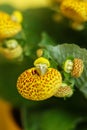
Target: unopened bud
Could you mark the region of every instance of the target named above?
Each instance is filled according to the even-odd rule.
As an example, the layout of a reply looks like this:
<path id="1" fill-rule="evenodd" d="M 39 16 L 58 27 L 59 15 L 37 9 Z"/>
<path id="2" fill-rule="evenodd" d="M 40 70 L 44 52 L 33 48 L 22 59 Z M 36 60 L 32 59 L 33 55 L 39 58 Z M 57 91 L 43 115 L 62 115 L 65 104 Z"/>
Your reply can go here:
<path id="1" fill-rule="evenodd" d="M 5 57 L 10 60 L 12 60 L 18 58 L 22 55 L 23 51 L 23 49 L 18 43 L 16 40 L 13 39 L 11 40 L 6 41 L 6 47 L 4 48 L 5 47 L 0 47 L 0 53 Z"/>
<path id="2" fill-rule="evenodd" d="M 68 73 L 70 73 L 72 71 L 73 65 L 73 61 L 69 59 L 65 61 L 63 67 L 64 71 Z"/>
<path id="3" fill-rule="evenodd" d="M 73 90 L 70 85 L 69 87 L 67 84 L 63 83 L 62 84 L 58 89 L 55 95 L 53 96 L 62 98 L 67 97 L 71 97 L 73 93 Z"/>
<path id="4" fill-rule="evenodd" d="M 36 51 L 37 57 L 41 57 L 43 54 L 43 50 L 41 49 L 39 49 Z"/>
<path id="5" fill-rule="evenodd" d="M 81 59 L 77 58 L 76 57 L 73 61 L 73 68 L 71 74 L 72 76 L 77 78 L 80 77 L 83 71 L 84 67 L 83 61 Z"/>

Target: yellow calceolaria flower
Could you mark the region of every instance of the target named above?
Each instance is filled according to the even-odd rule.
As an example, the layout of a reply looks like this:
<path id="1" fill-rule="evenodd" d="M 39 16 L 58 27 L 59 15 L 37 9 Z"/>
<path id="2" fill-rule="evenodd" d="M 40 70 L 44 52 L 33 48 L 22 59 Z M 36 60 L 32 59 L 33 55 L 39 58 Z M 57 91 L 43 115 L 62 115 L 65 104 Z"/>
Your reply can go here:
<path id="1" fill-rule="evenodd" d="M 87 21 L 87 2 L 86 1 L 74 0 L 64 0 L 61 2 L 60 9 L 60 10 L 62 14 L 63 15 L 68 18 L 78 23 L 82 23 Z"/>
<path id="2" fill-rule="evenodd" d="M 20 45 L 19 45 L 17 41 L 13 39 L 6 41 L 5 45 L 6 43 L 6 47 L 5 48 L 1 46 L 0 47 L 0 53 L 7 59 L 12 60 L 20 57 L 21 55 L 22 57 L 23 49 Z"/>
<path id="3" fill-rule="evenodd" d="M 49 98 L 53 96 L 61 85 L 62 81 L 62 77 L 59 71 L 53 68 L 48 68 L 46 72 L 45 71 L 44 75 L 40 75 L 40 73 L 38 73 L 37 68 L 38 67 L 34 67 L 32 68 L 31 68 L 27 70 L 24 71 L 19 77 L 17 81 L 17 88 L 20 94 L 25 98 L 31 100 L 39 101 L 40 100 L 44 100 Z M 41 68 L 41 64 L 42 64 L 42 67 L 43 65 L 43 61 L 42 59 L 42 63 L 40 61 L 39 63 Z M 36 61 L 38 60 L 39 62 L 39 60 L 38 58 L 34 63 L 36 66 Z M 46 63 L 48 61 L 46 60 L 48 59 L 42 58 L 45 59 Z"/>
<path id="4" fill-rule="evenodd" d="M 62 83 L 62 84 L 58 89 L 55 95 L 53 96 L 61 98 L 67 97 L 71 97 L 73 94 L 73 88 L 72 90 L 71 86 L 67 85 L 66 83 Z"/>
<path id="5" fill-rule="evenodd" d="M 11 37 L 15 35 L 21 31 L 22 29 L 21 23 L 20 25 L 18 22 L 13 21 L 10 15 L 4 12 L 0 12 L 0 39 L 10 38 Z"/>
<path id="6" fill-rule="evenodd" d="M 71 73 L 71 76 L 76 78 L 80 77 L 83 71 L 84 67 L 83 60 L 79 58 L 74 58 L 74 60 L 67 59 L 64 63 L 63 68 L 66 73 Z"/>

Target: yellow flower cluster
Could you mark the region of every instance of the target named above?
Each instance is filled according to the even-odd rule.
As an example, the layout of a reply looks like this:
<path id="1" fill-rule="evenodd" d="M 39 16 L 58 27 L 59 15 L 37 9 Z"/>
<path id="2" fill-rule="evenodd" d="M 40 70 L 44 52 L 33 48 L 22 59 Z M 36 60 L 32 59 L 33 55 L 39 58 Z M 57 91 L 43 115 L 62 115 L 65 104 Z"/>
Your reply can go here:
<path id="1" fill-rule="evenodd" d="M 17 58 L 22 54 L 23 50 L 22 48 L 16 40 L 12 38 L 12 37 L 16 35 L 21 31 L 22 31 L 22 27 L 21 23 L 23 19 L 22 13 L 19 11 L 14 11 L 10 16 L 8 13 L 0 11 L 0 42 L 1 40 L 0 45 L 0 52 L 4 57 L 8 59 L 12 59 Z M 3 44 L 7 45 L 6 46 L 4 49 Z M 7 39 L 10 38 L 9 40 Z"/>
<path id="2" fill-rule="evenodd" d="M 25 98 L 31 100 L 39 101 L 40 100 L 44 100 L 49 98 L 53 96 L 58 97 L 68 97 L 72 96 L 73 92 L 73 88 L 66 83 L 63 83 L 63 80 L 61 72 L 56 69 L 52 68 L 50 68 L 50 65 L 49 60 L 43 57 L 40 57 L 34 61 L 34 65 L 35 67 L 29 69 L 24 71 L 18 78 L 17 83 L 17 88 L 19 93 Z M 72 76 L 77 77 L 81 76 L 81 75 L 83 71 L 83 63 L 81 59 L 75 58 L 73 61 L 73 66 L 71 70 L 72 70 Z M 64 66 L 64 71 L 66 71 L 66 68 L 70 66 L 69 65 L 70 61 L 68 59 L 69 63 L 68 62 L 65 68 Z M 69 73 L 71 72 L 70 70 Z M 66 62 L 65 63 L 66 65 Z"/>

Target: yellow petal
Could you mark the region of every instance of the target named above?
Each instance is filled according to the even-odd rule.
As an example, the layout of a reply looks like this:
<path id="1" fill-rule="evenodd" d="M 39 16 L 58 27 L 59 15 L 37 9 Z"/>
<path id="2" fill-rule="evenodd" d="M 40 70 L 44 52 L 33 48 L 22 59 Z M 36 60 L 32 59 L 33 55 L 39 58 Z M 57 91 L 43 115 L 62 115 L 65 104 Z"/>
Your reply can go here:
<path id="1" fill-rule="evenodd" d="M 11 16 L 12 20 L 17 22 L 20 23 L 23 21 L 23 16 L 21 12 L 16 10 L 16 11 L 13 12 Z"/>
<path id="2" fill-rule="evenodd" d="M 43 57 L 39 57 L 41 58 L 37 58 L 34 62 L 34 66 L 37 66 L 37 64 L 46 64 L 49 68 L 50 64 L 49 60 Z"/>

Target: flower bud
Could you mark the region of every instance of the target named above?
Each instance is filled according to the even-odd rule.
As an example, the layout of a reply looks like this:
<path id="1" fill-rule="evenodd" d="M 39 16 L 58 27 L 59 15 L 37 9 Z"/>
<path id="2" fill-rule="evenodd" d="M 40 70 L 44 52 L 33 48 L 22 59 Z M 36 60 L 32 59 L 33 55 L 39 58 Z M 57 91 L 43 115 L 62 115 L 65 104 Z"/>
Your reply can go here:
<path id="1" fill-rule="evenodd" d="M 6 45 L 5 49 L 4 47 L 0 47 L 0 53 L 6 58 L 10 60 L 12 60 L 18 58 L 22 55 L 23 51 L 22 47 L 20 46 L 16 40 L 13 39 L 11 40 L 6 41 L 5 45 Z"/>
<path id="2" fill-rule="evenodd" d="M 84 67 L 83 61 L 81 59 L 77 58 L 76 57 L 73 61 L 73 68 L 71 74 L 72 76 L 77 78 L 80 77 L 83 71 Z"/>
<path id="3" fill-rule="evenodd" d="M 71 28 L 75 30 L 80 31 L 84 29 L 84 25 L 80 23 L 74 22 L 73 21 L 70 25 Z"/>
<path id="4" fill-rule="evenodd" d="M 71 97 L 73 93 L 73 89 L 65 83 L 62 83 L 62 84 L 58 89 L 55 95 L 53 96 L 61 98 L 67 97 Z"/>
<path id="5" fill-rule="evenodd" d="M 72 71 L 73 65 L 73 61 L 69 59 L 68 59 L 64 62 L 63 67 L 64 71 L 68 73 L 70 73 Z"/>
<path id="6" fill-rule="evenodd" d="M 43 50 L 41 49 L 39 49 L 36 51 L 37 57 L 41 57 L 43 54 Z"/>

